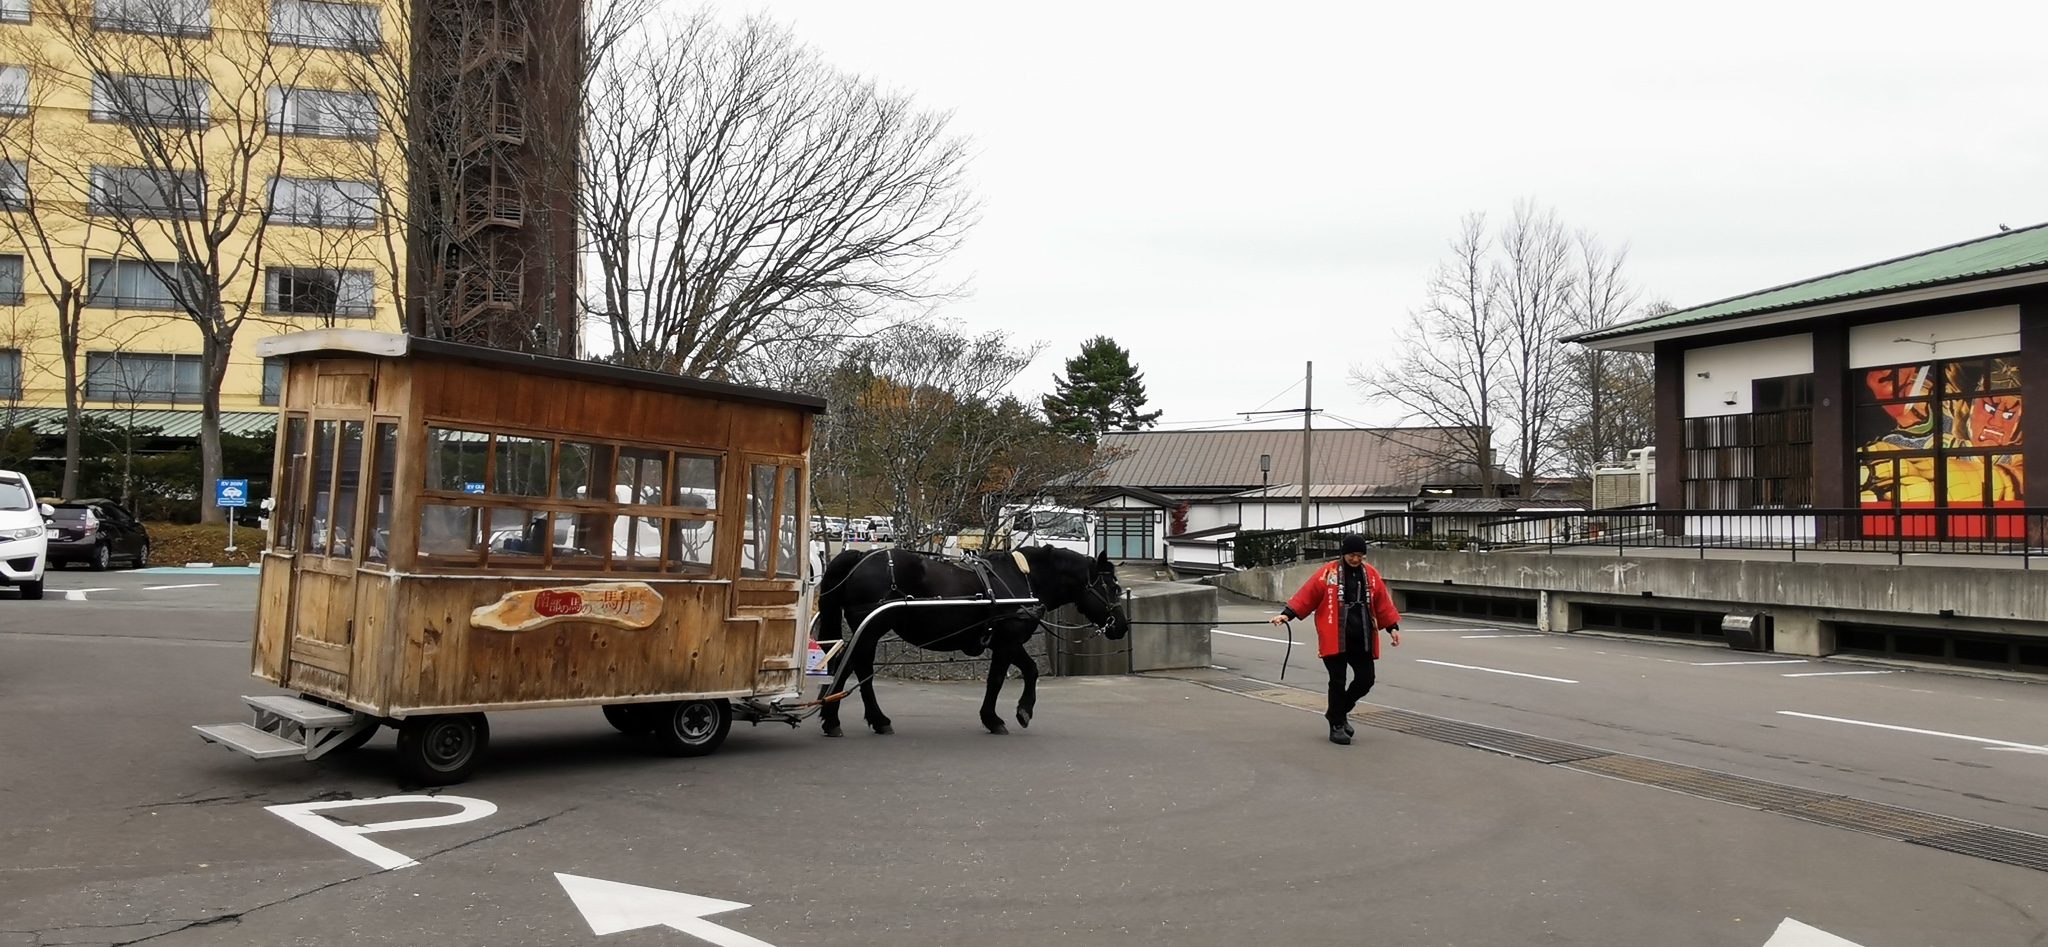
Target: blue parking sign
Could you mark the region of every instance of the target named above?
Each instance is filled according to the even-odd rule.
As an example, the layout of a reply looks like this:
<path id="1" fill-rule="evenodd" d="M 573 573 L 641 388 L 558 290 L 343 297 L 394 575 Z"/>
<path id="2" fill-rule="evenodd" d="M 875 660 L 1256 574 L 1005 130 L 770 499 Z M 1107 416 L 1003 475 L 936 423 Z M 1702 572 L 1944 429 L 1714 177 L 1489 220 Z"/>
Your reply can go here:
<path id="1" fill-rule="evenodd" d="M 248 503 L 249 483 L 248 479 L 221 479 L 216 481 L 216 505 L 223 508 L 246 507 Z"/>

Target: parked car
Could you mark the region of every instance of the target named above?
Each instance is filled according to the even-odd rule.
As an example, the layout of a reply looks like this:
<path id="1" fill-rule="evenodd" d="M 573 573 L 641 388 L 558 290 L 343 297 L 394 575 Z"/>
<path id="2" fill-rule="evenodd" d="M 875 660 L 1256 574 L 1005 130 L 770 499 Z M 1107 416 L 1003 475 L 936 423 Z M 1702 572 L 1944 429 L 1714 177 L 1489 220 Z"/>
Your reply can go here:
<path id="1" fill-rule="evenodd" d="M 868 516 L 870 539 L 875 542 L 895 542 L 896 534 L 892 516 Z"/>
<path id="2" fill-rule="evenodd" d="M 48 557 L 52 564 L 85 563 L 95 571 L 105 570 L 118 560 L 139 569 L 147 565 L 150 552 L 150 538 L 145 526 L 117 503 L 102 498 L 56 502 L 50 522 Z"/>
<path id="3" fill-rule="evenodd" d="M 45 518 L 53 511 L 49 505 L 38 503 L 33 488 L 24 474 L 0 470 L 0 585 L 17 586 L 23 599 L 39 599 L 43 597 L 47 552 L 48 532 Z"/>

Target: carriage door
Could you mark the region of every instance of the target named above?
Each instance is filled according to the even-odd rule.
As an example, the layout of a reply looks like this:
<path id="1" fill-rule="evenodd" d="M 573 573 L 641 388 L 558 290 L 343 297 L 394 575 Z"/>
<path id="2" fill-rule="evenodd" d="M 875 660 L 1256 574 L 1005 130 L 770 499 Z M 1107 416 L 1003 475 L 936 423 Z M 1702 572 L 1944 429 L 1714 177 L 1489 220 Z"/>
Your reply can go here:
<path id="1" fill-rule="evenodd" d="M 802 642 L 798 608 L 810 545 L 803 512 L 805 479 L 801 459 L 746 456 L 747 495 L 744 509 L 739 579 L 734 583 L 735 617 L 757 622 L 753 649 L 758 658 L 756 679 L 749 682 L 757 693 L 775 693 L 799 688 L 802 677 Z"/>
<path id="2" fill-rule="evenodd" d="M 368 417 L 373 378 L 369 365 L 352 362 L 338 364 L 322 362 L 315 380 L 314 412 L 310 423 L 309 466 L 296 575 L 292 590 L 290 667 L 286 687 L 340 699 L 347 695 L 354 635 L 356 568 L 364 553 L 362 490 L 370 440 Z"/>

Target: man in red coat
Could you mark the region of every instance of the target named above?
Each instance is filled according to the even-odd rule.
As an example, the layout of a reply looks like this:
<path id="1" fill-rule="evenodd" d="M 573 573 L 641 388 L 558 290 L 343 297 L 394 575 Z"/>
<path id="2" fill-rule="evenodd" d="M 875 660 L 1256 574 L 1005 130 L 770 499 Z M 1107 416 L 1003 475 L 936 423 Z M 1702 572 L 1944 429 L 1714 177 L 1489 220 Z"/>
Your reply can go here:
<path id="1" fill-rule="evenodd" d="M 1368 542 L 1362 535 L 1352 534 L 1343 539 L 1340 560 L 1326 564 L 1309 579 L 1270 622 L 1277 625 L 1313 613 L 1316 618 L 1320 654 L 1330 677 L 1327 717 L 1332 743 L 1350 745 L 1354 731 L 1347 715 L 1375 684 L 1374 662 L 1379 657 L 1378 629 L 1385 628 L 1394 647 L 1402 643 L 1398 628 L 1400 616 L 1379 573 L 1364 562 Z M 1348 687 L 1345 682 L 1347 667 L 1353 677 Z"/>

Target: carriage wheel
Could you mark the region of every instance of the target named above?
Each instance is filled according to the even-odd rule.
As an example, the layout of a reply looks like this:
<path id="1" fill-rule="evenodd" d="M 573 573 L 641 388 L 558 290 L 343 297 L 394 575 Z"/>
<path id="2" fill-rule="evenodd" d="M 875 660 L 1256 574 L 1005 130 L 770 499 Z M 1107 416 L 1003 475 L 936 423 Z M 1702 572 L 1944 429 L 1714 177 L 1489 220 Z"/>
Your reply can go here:
<path id="1" fill-rule="evenodd" d="M 630 704 L 606 705 L 602 708 L 606 721 L 622 734 L 635 735 L 644 734 L 655 729 L 659 721 L 659 714 L 655 712 L 664 705 Z"/>
<path id="2" fill-rule="evenodd" d="M 684 701 L 659 705 L 654 730 L 663 751 L 672 756 L 696 757 L 709 755 L 718 749 L 729 732 L 732 719 L 730 705 L 725 699 Z"/>
<path id="3" fill-rule="evenodd" d="M 408 718 L 400 723 L 397 744 L 399 768 L 403 777 L 422 785 L 448 785 L 462 782 L 472 774 L 482 759 L 489 740 L 489 726 L 483 713 L 420 716 Z"/>

